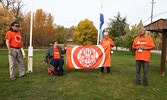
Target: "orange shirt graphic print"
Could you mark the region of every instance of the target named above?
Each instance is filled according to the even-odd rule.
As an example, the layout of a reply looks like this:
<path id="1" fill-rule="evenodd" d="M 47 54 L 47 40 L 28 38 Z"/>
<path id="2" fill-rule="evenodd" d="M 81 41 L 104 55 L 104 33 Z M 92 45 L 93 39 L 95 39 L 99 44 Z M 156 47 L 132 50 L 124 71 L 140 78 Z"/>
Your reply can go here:
<path id="1" fill-rule="evenodd" d="M 17 42 L 21 42 L 21 37 L 22 36 L 18 35 L 13 36 L 15 37 L 15 41 Z"/>
<path id="2" fill-rule="evenodd" d="M 143 47 L 155 47 L 154 43 L 151 37 L 150 36 L 142 37 L 140 37 L 140 36 L 136 38 L 133 43 L 132 47 L 140 47 L 138 48 Z M 135 59 L 138 60 L 148 61 L 149 63 L 150 59 L 150 50 L 142 50 L 138 49 L 137 51 L 136 49 L 136 54 Z"/>

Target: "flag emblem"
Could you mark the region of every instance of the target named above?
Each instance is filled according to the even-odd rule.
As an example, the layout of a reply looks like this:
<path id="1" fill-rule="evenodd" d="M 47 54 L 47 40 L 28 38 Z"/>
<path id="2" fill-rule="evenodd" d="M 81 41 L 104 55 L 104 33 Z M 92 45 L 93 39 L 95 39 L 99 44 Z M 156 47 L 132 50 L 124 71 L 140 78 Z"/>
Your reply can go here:
<path id="1" fill-rule="evenodd" d="M 96 50 L 92 48 L 83 48 L 78 52 L 77 59 L 83 67 L 89 67 L 93 65 L 95 63 L 99 56 Z"/>

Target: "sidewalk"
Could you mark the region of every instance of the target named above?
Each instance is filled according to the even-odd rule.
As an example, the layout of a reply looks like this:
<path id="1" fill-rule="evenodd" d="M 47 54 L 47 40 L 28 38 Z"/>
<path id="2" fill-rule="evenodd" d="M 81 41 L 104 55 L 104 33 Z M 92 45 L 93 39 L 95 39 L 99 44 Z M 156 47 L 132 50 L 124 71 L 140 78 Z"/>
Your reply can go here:
<path id="1" fill-rule="evenodd" d="M 117 50 L 120 51 L 128 51 L 130 50 L 125 48 L 119 47 L 117 47 Z M 161 54 L 161 51 L 159 50 L 151 50 L 151 53 L 160 54 Z M 114 46 L 112 50 L 116 50 L 116 46 L 115 48 Z"/>

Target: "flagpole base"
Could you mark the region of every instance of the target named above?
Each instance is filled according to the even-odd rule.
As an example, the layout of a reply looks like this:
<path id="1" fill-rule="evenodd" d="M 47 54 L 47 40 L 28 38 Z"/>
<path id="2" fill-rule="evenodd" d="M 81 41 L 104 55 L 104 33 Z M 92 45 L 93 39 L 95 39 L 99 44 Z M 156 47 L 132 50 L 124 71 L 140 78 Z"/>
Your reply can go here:
<path id="1" fill-rule="evenodd" d="M 33 56 L 29 56 L 28 59 L 28 69 L 27 73 L 33 72 Z"/>
<path id="2" fill-rule="evenodd" d="M 28 49 L 28 72 L 27 70 L 28 73 L 33 72 L 33 47 L 31 45 Z"/>

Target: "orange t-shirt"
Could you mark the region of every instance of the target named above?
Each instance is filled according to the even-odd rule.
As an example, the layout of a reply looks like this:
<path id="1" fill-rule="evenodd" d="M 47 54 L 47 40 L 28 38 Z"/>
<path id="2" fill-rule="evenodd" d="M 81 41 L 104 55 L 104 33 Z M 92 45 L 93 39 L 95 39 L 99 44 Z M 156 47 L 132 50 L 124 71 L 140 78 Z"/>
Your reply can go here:
<path id="1" fill-rule="evenodd" d="M 58 49 L 59 48 L 54 48 L 54 59 L 60 59 L 60 55 Z"/>
<path id="2" fill-rule="evenodd" d="M 133 43 L 132 47 L 155 47 L 153 40 L 150 36 L 146 36 L 146 34 L 144 37 L 140 37 L 140 36 L 135 39 Z M 137 60 L 141 60 L 149 62 L 150 60 L 150 52 L 152 51 L 148 50 L 144 50 L 140 52 L 137 50 L 136 51 L 136 55 L 135 59 Z"/>
<path id="3" fill-rule="evenodd" d="M 103 38 L 105 39 L 103 39 L 100 41 L 100 45 L 104 46 L 110 44 L 111 50 L 112 48 L 111 44 L 114 45 L 114 44 L 113 40 L 109 38 L 107 39 Z"/>
<path id="4" fill-rule="evenodd" d="M 21 32 L 17 32 L 9 31 L 6 33 L 6 37 L 4 37 L 10 41 L 10 47 L 20 48 L 22 45 L 22 39 L 23 39 L 20 33 Z"/>

